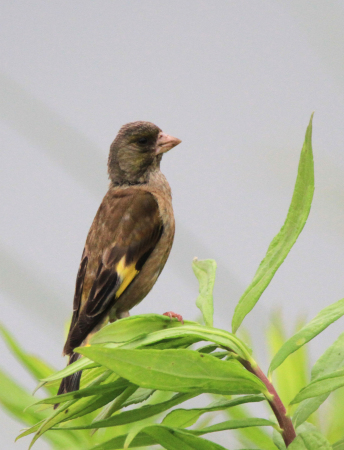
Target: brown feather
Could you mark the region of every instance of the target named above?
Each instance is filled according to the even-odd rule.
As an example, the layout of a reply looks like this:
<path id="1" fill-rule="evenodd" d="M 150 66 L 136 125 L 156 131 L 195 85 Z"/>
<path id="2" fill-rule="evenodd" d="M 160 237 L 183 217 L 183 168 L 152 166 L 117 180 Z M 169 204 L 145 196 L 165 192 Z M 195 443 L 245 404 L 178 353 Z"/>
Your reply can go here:
<path id="1" fill-rule="evenodd" d="M 75 309 L 69 333 L 64 350 L 65 354 L 71 354 L 74 348 L 80 345 L 114 305 L 117 299 L 116 292 L 120 287 L 123 280 L 122 275 L 118 270 L 118 263 L 124 258 L 125 267 L 135 263 L 135 270 L 139 272 L 154 249 L 162 234 L 163 227 L 159 212 L 158 204 L 153 195 L 146 191 L 135 188 L 109 190 L 102 203 L 91 227 L 86 243 L 82 261 L 78 272 L 74 305 Z"/>

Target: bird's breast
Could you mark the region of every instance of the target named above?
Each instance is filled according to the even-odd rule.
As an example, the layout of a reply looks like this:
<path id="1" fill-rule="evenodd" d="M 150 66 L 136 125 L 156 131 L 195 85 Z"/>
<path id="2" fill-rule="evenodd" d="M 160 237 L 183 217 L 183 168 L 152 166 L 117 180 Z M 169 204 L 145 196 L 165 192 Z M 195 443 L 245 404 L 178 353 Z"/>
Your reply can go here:
<path id="1" fill-rule="evenodd" d="M 166 179 L 164 179 L 164 189 L 159 186 L 146 186 L 140 187 L 151 193 L 157 202 L 159 207 L 159 212 L 162 222 L 163 230 L 159 241 L 143 266 L 139 274 L 117 300 L 115 306 L 116 314 L 128 311 L 142 300 L 147 295 L 154 285 L 161 272 L 164 267 L 170 253 L 174 238 L 175 230 L 175 221 L 173 212 L 171 192 Z"/>

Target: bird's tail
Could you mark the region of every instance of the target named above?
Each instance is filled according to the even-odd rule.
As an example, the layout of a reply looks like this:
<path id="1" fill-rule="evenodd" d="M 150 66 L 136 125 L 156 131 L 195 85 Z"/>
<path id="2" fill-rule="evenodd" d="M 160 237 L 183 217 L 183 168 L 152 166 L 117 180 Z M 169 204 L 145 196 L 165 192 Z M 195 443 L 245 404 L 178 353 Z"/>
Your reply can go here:
<path id="1" fill-rule="evenodd" d="M 80 380 L 82 371 L 79 371 L 75 373 L 62 379 L 57 395 L 59 395 L 74 391 L 79 390 L 80 384 Z M 76 353 L 72 353 L 69 358 L 69 360 L 68 365 L 69 365 L 78 360 L 81 356 L 81 355 Z M 54 408 L 55 410 L 59 405 L 60 404 L 56 404 L 55 403 Z"/>

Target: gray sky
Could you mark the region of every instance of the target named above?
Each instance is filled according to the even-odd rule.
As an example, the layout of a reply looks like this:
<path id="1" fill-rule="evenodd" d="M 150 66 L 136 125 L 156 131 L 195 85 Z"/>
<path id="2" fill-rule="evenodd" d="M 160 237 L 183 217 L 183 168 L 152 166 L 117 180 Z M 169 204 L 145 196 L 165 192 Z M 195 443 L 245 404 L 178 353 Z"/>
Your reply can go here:
<path id="1" fill-rule="evenodd" d="M 59 368 L 65 364 L 61 356 L 64 325 L 70 314 L 76 273 L 87 232 L 107 187 L 106 163 L 109 146 L 121 125 L 133 120 L 149 120 L 184 142 L 163 158 L 162 168 L 172 187 L 177 228 L 174 248 L 165 269 L 153 291 L 132 313 L 175 311 L 190 319 L 197 318 L 197 284 L 191 269 L 192 257 L 213 258 L 219 263 L 215 292 L 215 326 L 228 329 L 236 302 L 252 278 L 271 240 L 283 223 L 292 194 L 300 151 L 311 112 L 315 111 L 313 141 L 314 146 L 316 190 L 309 220 L 300 238 L 257 306 L 243 324 L 254 328 L 255 351 L 265 370 L 268 363 L 262 349 L 264 323 L 273 309 L 282 308 L 290 329 L 300 314 L 309 319 L 325 306 L 343 297 L 344 287 L 344 160 L 343 156 L 344 68 L 344 1 L 206 1 L 202 0 L 146 1 L 46 1 L 15 2 L 3 0 L 0 9 L 1 62 L 0 73 L 0 124 L 1 148 L 0 183 L 2 213 L 0 223 L 0 284 L 1 320 L 30 351 L 35 352 Z M 28 441 L 12 444 L 20 426 L 0 412 L 4 448 L 25 449 Z M 336 338 L 344 323 L 339 321 L 312 345 L 313 360 Z M 8 370 L 31 389 L 34 385 L 0 343 Z M 39 442 L 36 449 L 47 449 L 45 442 Z"/>

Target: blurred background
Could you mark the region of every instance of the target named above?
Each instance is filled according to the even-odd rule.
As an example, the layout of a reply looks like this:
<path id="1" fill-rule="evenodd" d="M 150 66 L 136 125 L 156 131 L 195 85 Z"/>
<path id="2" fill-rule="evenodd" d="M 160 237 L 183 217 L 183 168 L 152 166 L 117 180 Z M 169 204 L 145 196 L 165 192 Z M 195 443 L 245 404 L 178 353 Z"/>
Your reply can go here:
<path id="1" fill-rule="evenodd" d="M 61 355 L 66 321 L 70 318 L 75 279 L 87 232 L 108 185 L 106 166 L 109 146 L 121 125 L 134 120 L 149 120 L 184 142 L 164 157 L 161 166 L 172 188 L 177 227 L 174 248 L 155 289 L 131 314 L 173 310 L 192 320 L 200 315 L 194 303 L 199 289 L 191 268 L 192 257 L 213 258 L 219 263 L 215 292 L 215 326 L 229 330 L 234 307 L 253 276 L 271 241 L 284 222 L 293 190 L 301 147 L 311 112 L 315 111 L 313 134 L 316 188 L 310 217 L 300 238 L 257 305 L 242 325 L 252 333 L 255 353 L 265 371 L 269 360 L 264 352 L 264 329 L 273 310 L 281 310 L 290 332 L 299 316 L 309 321 L 320 309 L 344 296 L 344 160 L 343 153 L 344 131 L 344 1 L 225 1 L 91 0 L 14 2 L 2 0 L 0 10 L 1 59 L 0 78 L 0 126 L 1 144 L 0 183 L 1 205 L 0 236 L 0 287 L 1 321 L 29 351 L 34 352 L 59 369 L 66 365 Z M 4 449 L 27 449 L 28 439 L 12 443 L 21 426 L 0 410 L 1 435 Z M 1 365 L 32 391 L 34 384 L 0 341 Z M 343 319 L 311 343 L 312 361 L 316 360 L 343 328 Z M 227 446 L 230 441 L 227 433 L 217 441 Z M 37 450 L 49 449 L 43 441 L 36 443 Z"/>

